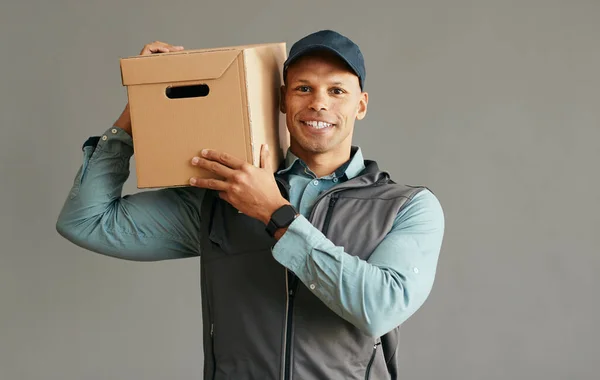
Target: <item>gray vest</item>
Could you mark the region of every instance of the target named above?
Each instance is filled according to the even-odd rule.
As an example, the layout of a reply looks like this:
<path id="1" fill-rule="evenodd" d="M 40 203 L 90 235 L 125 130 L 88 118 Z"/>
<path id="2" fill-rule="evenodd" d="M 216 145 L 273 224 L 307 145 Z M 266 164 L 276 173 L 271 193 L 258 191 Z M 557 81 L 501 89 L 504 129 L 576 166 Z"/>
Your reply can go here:
<path id="1" fill-rule="evenodd" d="M 201 211 L 201 279 L 204 344 L 204 380 L 327 380 L 398 379 L 398 328 L 381 337 L 375 338 L 368 336 L 333 312 L 290 272 L 273 258 L 271 251 L 276 241 L 267 234 L 263 223 L 241 213 L 211 192 L 207 192 Z M 344 247 L 347 253 L 366 260 L 390 230 L 397 214 L 410 199 L 423 188 L 395 184 L 386 173 L 379 170 L 375 161 L 365 161 L 366 169 L 357 177 L 337 185 L 319 196 L 308 220 L 335 244 Z M 287 182 L 277 177 L 282 193 L 287 198 Z"/>

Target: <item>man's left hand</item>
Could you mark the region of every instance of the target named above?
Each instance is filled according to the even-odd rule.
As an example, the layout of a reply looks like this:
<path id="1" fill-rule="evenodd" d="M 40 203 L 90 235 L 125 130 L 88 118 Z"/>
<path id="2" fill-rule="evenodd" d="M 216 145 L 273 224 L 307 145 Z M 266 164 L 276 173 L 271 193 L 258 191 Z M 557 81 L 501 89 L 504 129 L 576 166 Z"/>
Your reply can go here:
<path id="1" fill-rule="evenodd" d="M 266 225 L 275 211 L 280 207 L 289 203 L 281 194 L 274 177 L 269 158 L 270 153 L 267 145 L 263 145 L 261 151 L 261 162 L 259 168 L 227 153 L 210 150 L 202 150 L 202 157 L 193 157 L 192 165 L 205 169 L 217 175 L 220 179 L 210 179 L 194 177 L 190 178 L 190 184 L 197 187 L 210 189 L 218 191 L 220 197 L 229 203 L 239 211 L 262 222 Z"/>

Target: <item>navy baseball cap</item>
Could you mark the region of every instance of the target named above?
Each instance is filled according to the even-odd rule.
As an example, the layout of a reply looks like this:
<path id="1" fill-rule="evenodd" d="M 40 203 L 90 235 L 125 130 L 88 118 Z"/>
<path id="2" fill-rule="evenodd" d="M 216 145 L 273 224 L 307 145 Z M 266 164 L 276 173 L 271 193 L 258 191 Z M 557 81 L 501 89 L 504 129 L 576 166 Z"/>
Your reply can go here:
<path id="1" fill-rule="evenodd" d="M 306 36 L 294 43 L 291 49 L 288 57 L 284 64 L 283 70 L 285 74 L 290 64 L 305 54 L 321 50 L 325 50 L 333 53 L 343 60 L 352 69 L 359 79 L 361 89 L 363 89 L 366 75 L 364 62 L 364 58 L 359 48 L 353 41 L 337 32 L 330 30 L 322 30 Z"/>

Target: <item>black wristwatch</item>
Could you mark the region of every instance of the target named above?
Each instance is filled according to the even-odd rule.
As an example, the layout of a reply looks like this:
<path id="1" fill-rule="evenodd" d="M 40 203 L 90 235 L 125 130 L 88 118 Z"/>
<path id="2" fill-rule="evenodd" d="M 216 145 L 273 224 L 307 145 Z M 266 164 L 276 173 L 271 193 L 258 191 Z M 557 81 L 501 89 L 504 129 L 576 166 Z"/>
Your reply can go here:
<path id="1" fill-rule="evenodd" d="M 271 237 L 273 237 L 278 229 L 288 227 L 296 218 L 299 215 L 297 211 L 293 206 L 288 204 L 283 206 L 278 209 L 273 213 L 269 222 L 266 227 L 266 231 L 268 232 Z"/>

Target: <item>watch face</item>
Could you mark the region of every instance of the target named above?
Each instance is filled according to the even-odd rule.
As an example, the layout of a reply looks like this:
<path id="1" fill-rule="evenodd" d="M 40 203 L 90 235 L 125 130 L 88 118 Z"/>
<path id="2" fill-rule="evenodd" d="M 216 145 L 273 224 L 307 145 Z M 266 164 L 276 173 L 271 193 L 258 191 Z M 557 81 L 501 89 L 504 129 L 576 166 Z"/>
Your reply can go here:
<path id="1" fill-rule="evenodd" d="M 295 218 L 297 213 L 295 209 L 291 205 L 287 205 L 282 207 L 275 212 L 272 217 L 274 223 L 279 227 L 284 227 L 290 224 Z"/>

